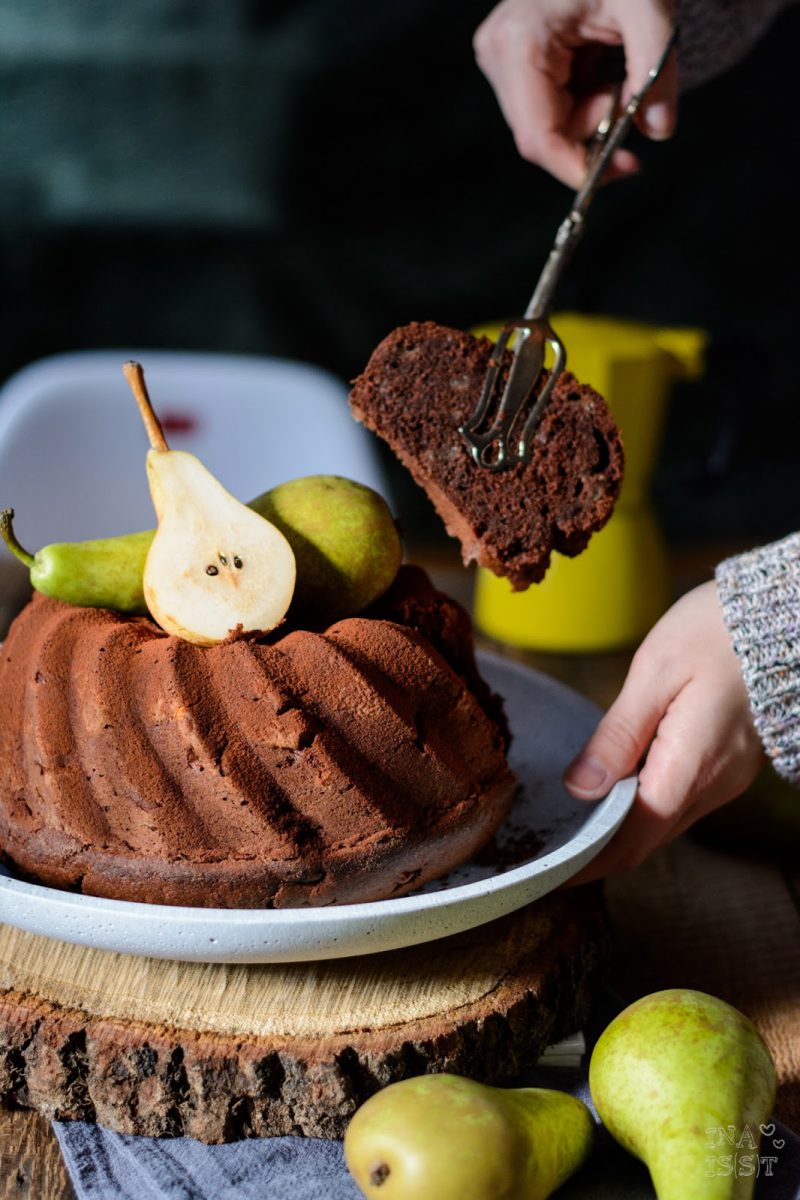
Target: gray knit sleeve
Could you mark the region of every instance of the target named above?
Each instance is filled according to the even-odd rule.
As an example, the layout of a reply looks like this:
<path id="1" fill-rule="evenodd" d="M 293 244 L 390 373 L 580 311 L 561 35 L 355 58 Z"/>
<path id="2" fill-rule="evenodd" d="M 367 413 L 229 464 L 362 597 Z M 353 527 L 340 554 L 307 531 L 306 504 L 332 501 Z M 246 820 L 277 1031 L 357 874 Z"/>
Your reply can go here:
<path id="1" fill-rule="evenodd" d="M 686 90 L 704 82 L 728 69 L 745 56 L 762 36 L 781 11 L 798 0 L 677 0 L 677 18 L 680 30 L 678 50 L 680 87 Z"/>
<path id="2" fill-rule="evenodd" d="M 724 561 L 716 569 L 717 584 L 725 621 L 742 668 L 758 733 L 776 770 L 789 781 L 800 785 L 800 532 L 780 541 Z"/>

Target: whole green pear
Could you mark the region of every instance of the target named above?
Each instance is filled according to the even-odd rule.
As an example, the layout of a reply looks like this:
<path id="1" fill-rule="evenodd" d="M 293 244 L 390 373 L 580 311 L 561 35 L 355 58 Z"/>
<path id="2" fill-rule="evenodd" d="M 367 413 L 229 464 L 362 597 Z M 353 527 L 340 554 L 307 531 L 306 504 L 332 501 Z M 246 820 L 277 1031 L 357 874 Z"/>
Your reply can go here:
<path id="1" fill-rule="evenodd" d="M 591 1057 L 589 1077 L 591 1095 L 601 1120 L 618 1142 L 647 1165 L 659 1200 L 743 1200 L 752 1196 L 758 1166 L 760 1126 L 768 1121 L 775 1098 L 776 1074 L 770 1054 L 755 1026 L 735 1008 L 711 995 L 686 989 L 672 989 L 648 995 L 629 1006 L 603 1032 Z"/>
<path id="2" fill-rule="evenodd" d="M 13 554 L 29 568 L 31 584 L 37 591 L 71 604 L 111 608 L 125 613 L 147 614 L 143 591 L 143 574 L 148 552 L 153 539 L 153 531 L 144 531 L 123 536 L 74 542 L 52 543 L 31 554 L 21 547 L 14 534 L 12 522 L 13 510 L 0 510 L 0 534 Z"/>
<path id="3" fill-rule="evenodd" d="M 357 1111 L 346 1131 L 344 1146 L 346 1163 L 365 1197 L 394 1200 L 544 1200 L 583 1164 L 592 1148 L 595 1122 L 586 1106 L 567 1093 L 534 1088 L 506 1089 L 491 1087 L 448 1073 L 401 1080 L 373 1096 Z"/>
<path id="4" fill-rule="evenodd" d="M 381 595 L 394 580 L 402 560 L 402 546 L 391 512 L 382 497 L 370 488 L 343 477 L 331 475 L 317 475 L 298 478 L 281 484 L 251 502 L 251 507 L 278 528 L 290 543 L 296 558 L 297 576 L 292 611 L 329 621 L 360 612 Z"/>

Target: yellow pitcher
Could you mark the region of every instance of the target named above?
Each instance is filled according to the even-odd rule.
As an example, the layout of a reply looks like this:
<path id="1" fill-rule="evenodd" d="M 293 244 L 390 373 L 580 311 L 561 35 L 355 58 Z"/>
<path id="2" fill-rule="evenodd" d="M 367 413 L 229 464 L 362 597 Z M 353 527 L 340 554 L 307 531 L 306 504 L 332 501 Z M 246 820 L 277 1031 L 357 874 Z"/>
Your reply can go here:
<path id="1" fill-rule="evenodd" d="M 702 330 L 687 328 L 661 328 L 616 319 L 567 313 L 552 317 L 552 324 L 567 349 L 567 368 L 605 397 L 621 430 L 625 453 L 625 477 L 615 512 L 605 527 L 592 537 L 586 550 L 573 559 L 555 553 L 545 579 L 524 592 L 513 593 L 508 583 L 485 570 L 478 571 L 475 600 L 475 624 L 488 636 L 520 647 L 557 652 L 589 652 L 613 649 L 639 640 L 668 606 L 671 598 L 666 548 L 649 500 L 648 487 L 660 444 L 670 386 L 676 378 L 699 378 L 703 372 L 706 336 Z M 475 331 L 495 339 L 502 326 L 498 324 Z"/>

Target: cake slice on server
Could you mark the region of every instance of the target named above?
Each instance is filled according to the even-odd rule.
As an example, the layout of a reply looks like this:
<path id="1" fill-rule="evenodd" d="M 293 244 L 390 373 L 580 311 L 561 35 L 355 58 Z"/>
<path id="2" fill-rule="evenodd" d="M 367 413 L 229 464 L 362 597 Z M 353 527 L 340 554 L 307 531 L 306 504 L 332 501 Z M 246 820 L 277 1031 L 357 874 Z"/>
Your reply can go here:
<path id="1" fill-rule="evenodd" d="M 508 579 L 516 591 L 544 578 L 553 549 L 569 556 L 577 555 L 609 518 L 621 487 L 624 460 L 620 433 L 602 396 L 567 372 L 560 374 L 534 435 L 529 460 L 500 472 L 487 471 L 476 463 L 458 429 L 469 419 L 480 397 L 493 351 L 492 341 L 428 322 L 410 324 L 392 331 L 375 349 L 363 373 L 354 381 L 349 401 L 355 417 L 383 438 L 431 499 L 449 533 L 460 541 L 465 564 L 473 561 Z M 506 372 L 512 356 L 506 352 Z M 538 384 L 544 387 L 546 371 Z"/>

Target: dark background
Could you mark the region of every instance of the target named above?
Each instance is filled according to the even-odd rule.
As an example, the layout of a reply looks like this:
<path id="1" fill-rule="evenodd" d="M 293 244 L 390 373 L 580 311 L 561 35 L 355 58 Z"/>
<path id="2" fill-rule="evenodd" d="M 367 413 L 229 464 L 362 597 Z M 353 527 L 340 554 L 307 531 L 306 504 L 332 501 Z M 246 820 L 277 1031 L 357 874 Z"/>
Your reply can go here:
<path id="1" fill-rule="evenodd" d="M 567 189 L 519 158 L 489 87 L 474 64 L 470 38 L 491 4 L 485 0 L 225 0 L 0 0 L 0 296 L 0 378 L 41 355 L 83 348 L 142 346 L 271 354 L 309 359 L 349 379 L 361 369 L 375 343 L 396 324 L 427 317 L 462 328 L 523 309 L 570 197 Z M 800 9 L 789 9 L 743 65 L 683 98 L 678 135 L 669 144 L 642 144 L 643 176 L 605 189 L 594 204 L 588 230 L 559 295 L 560 306 L 668 324 L 701 325 L 712 334 L 706 381 L 676 388 L 655 487 L 658 509 L 673 544 L 727 536 L 762 541 L 800 526 L 795 372 L 798 248 L 793 184 L 798 141 L 796 104 L 790 103 L 800 41 Z M 438 535 L 425 505 L 403 491 L 405 518 L 418 534 Z"/>

